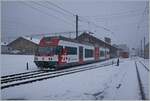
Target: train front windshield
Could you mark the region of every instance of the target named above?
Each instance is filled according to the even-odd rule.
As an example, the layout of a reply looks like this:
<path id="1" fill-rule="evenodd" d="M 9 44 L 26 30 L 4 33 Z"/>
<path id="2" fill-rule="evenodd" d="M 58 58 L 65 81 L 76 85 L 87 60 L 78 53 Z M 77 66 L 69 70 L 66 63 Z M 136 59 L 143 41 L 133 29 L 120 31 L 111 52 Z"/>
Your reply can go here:
<path id="1" fill-rule="evenodd" d="M 52 47 L 39 47 L 38 50 L 38 54 L 41 55 L 57 55 L 61 53 L 62 49 L 62 47 L 60 46 L 56 46 Z"/>

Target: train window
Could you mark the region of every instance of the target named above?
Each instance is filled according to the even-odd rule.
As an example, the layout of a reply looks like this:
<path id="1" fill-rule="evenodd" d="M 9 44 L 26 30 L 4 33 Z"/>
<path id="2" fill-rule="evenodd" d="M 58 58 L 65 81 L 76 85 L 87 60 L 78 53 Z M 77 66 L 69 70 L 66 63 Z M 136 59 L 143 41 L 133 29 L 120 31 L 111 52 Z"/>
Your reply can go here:
<path id="1" fill-rule="evenodd" d="M 100 56 L 105 56 L 105 52 L 104 51 L 100 51 Z"/>
<path id="2" fill-rule="evenodd" d="M 52 53 L 53 55 L 54 49 L 51 47 L 39 47 L 38 50 L 39 53 L 42 54 L 47 54 Z"/>
<path id="3" fill-rule="evenodd" d="M 85 49 L 85 58 L 93 57 L 93 50 L 91 49 Z"/>
<path id="4" fill-rule="evenodd" d="M 61 53 L 63 49 L 63 46 L 57 46 L 55 49 L 55 54 L 57 55 Z"/>
<path id="5" fill-rule="evenodd" d="M 54 46 L 56 47 L 39 47 L 38 49 L 38 53 L 43 54 L 54 54 L 52 55 L 56 54 L 56 55 L 60 54 L 63 48 L 63 46 L 56 46 L 58 47 Z"/>
<path id="6" fill-rule="evenodd" d="M 67 50 L 67 54 L 70 55 L 76 55 L 77 53 L 77 48 L 75 47 L 70 47 L 66 46 L 65 49 Z"/>
<path id="7" fill-rule="evenodd" d="M 107 54 L 109 54 L 107 50 L 106 53 Z"/>

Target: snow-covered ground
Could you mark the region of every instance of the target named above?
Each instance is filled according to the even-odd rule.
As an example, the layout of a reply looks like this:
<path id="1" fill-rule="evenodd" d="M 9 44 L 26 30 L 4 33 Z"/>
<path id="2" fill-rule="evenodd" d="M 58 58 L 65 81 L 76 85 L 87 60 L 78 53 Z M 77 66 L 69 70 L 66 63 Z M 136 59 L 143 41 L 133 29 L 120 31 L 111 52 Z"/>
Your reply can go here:
<path id="1" fill-rule="evenodd" d="M 86 99 L 87 100 L 104 99 L 119 100 L 137 100 L 141 98 L 140 93 L 137 77 L 134 59 L 133 59 L 127 58 L 129 59 L 122 59 L 120 60 L 124 62 L 121 62 L 119 66 L 115 66 L 115 64 L 113 65 L 99 68 L 85 71 L 71 74 L 58 77 L 41 81 L 39 81 L 31 83 L 13 87 L 8 88 L 4 89 L 1 91 L 2 99 L 20 99 L 39 100 L 37 99 L 44 100 L 70 100 L 68 99 L 73 100 L 75 99 L 80 100 Z M 144 86 L 145 94 L 148 95 L 149 86 L 148 83 L 148 76 L 149 72 L 146 71 L 142 65 L 138 64 L 140 73 L 141 77 L 146 79 L 142 79 L 143 84 Z M 26 63 L 28 61 L 32 61 L 33 57 L 31 56 L 18 56 L 20 59 L 16 60 L 17 62 L 16 61 L 17 64 L 20 60 L 20 63 Z M 3 68 L 5 67 L 9 67 L 7 63 L 2 63 L 3 65 L 2 74 L 3 74 L 7 73 L 7 68 Z M 17 65 L 12 63 L 13 62 L 9 60 L 11 58 L 8 58 L 9 56 L 6 56 L 7 58 L 2 58 L 2 62 L 4 62 L 4 59 L 8 60 L 12 65 L 10 65 L 10 67 L 15 67 Z M 20 71 L 26 70 L 25 66 L 24 68 L 20 69 Z M 19 65 L 18 66 L 18 69 L 21 65 L 23 67 L 23 64 Z M 95 63 L 97 65 L 102 63 Z M 14 70 L 8 70 L 11 72 Z M 143 74 L 140 72 L 146 72 Z M 26 59 L 23 57 L 27 57 Z M 5 72 L 3 73 L 3 69 Z"/>
<path id="2" fill-rule="evenodd" d="M 150 60 L 149 59 L 145 59 L 140 57 L 136 58 L 139 60 L 144 64 L 146 65 L 144 66 L 148 66 L 146 67 L 150 69 L 149 62 Z"/>
<path id="3" fill-rule="evenodd" d="M 138 63 L 137 64 L 139 67 L 138 68 L 140 75 L 140 76 L 142 83 L 143 88 L 145 92 L 144 92 L 147 99 L 149 95 L 149 89 L 146 89 L 150 87 L 148 87 L 149 85 L 149 72 L 141 65 L 143 64 Z"/>
<path id="4" fill-rule="evenodd" d="M 33 61 L 34 61 L 34 56 L 32 55 L 1 55 L 1 75 L 6 75 L 15 73 L 22 72 L 31 71 L 37 69 L 36 66 Z M 26 69 L 26 65 L 28 61 L 29 69 L 29 70 Z"/>

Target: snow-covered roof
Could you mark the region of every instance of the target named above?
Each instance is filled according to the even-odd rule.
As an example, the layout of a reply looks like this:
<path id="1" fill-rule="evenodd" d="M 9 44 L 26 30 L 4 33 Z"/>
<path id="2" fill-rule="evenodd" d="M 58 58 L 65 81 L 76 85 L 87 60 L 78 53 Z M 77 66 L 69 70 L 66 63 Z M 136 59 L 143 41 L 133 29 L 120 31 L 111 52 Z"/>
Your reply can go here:
<path id="1" fill-rule="evenodd" d="M 34 43 L 39 44 L 39 43 L 41 39 L 33 38 L 34 37 L 29 37 L 23 36 L 23 38 L 30 41 Z"/>

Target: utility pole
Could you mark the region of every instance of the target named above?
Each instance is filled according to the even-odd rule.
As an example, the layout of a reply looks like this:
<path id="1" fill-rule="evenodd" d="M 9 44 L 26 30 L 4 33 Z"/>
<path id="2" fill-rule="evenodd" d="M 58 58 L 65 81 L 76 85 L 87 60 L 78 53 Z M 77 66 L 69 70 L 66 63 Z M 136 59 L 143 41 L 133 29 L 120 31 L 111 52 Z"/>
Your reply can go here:
<path id="1" fill-rule="evenodd" d="M 145 58 L 145 36 L 144 38 L 144 60 Z"/>
<path id="2" fill-rule="evenodd" d="M 141 58 L 142 56 L 142 39 L 141 41 Z"/>
<path id="3" fill-rule="evenodd" d="M 76 39 L 78 36 L 78 15 L 76 15 Z"/>

